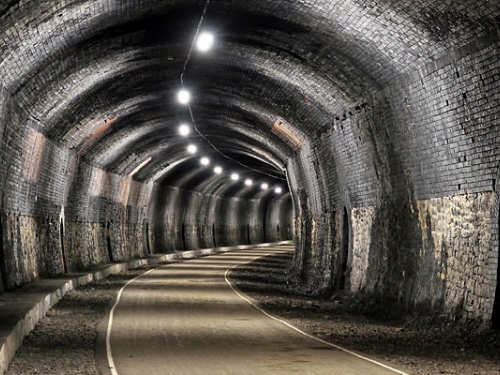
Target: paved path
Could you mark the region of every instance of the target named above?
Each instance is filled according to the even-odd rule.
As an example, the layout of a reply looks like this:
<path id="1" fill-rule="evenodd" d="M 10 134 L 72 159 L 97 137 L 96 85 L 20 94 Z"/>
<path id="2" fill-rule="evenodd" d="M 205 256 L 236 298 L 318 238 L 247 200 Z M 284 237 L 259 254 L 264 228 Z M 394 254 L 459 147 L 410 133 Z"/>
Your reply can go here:
<path id="1" fill-rule="evenodd" d="M 235 292 L 227 282 L 225 277 L 226 271 L 235 265 L 245 263 L 267 254 L 290 251 L 291 247 L 280 246 L 271 248 L 239 251 L 161 267 L 142 276 L 129 284 L 124 290 L 112 311 L 111 328 L 108 332 L 108 358 L 113 366 L 111 373 L 115 375 L 157 374 L 161 375 L 230 374 L 238 375 L 251 374 L 357 374 L 385 375 L 398 373 L 307 336 L 264 314 Z"/>

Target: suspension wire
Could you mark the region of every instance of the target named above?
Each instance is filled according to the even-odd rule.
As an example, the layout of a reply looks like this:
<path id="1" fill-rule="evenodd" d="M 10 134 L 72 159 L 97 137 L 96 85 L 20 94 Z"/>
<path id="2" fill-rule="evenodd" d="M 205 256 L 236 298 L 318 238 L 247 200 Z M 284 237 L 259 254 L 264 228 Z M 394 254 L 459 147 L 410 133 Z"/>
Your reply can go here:
<path id="1" fill-rule="evenodd" d="M 191 44 L 189 52 L 186 60 L 184 64 L 183 70 L 180 77 L 181 83 L 182 88 L 184 89 L 184 77 L 187 67 L 188 64 L 191 58 L 192 53 L 202 25 L 206 16 L 207 11 L 211 0 L 207 0 L 201 17 L 197 26 L 196 32 L 193 40 Z"/>
<path id="2" fill-rule="evenodd" d="M 229 156 L 224 153 L 207 138 L 197 127 L 193 112 L 190 104 L 188 102 L 187 106 L 189 111 L 191 121 L 195 131 L 201 138 L 213 148 L 213 150 L 223 157 L 241 166 L 246 169 L 265 175 L 274 179 L 278 179 L 283 181 L 287 181 L 287 179 L 268 173 L 259 170 L 251 167 Z M 186 60 L 184 64 L 182 72 L 180 76 L 180 80 L 182 89 L 186 88 L 185 87 L 185 82 L 184 78 L 194 47 L 206 15 L 210 2 L 210 0 L 207 0 L 201 17 L 197 27 L 195 35 L 190 47 Z"/>

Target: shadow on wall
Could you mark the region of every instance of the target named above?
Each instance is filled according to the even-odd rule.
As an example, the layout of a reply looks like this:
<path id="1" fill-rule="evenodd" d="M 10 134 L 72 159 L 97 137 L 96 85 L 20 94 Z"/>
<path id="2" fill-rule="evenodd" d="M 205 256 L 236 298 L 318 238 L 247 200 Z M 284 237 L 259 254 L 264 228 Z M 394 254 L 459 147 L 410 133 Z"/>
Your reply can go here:
<path id="1" fill-rule="evenodd" d="M 373 161 L 378 183 L 375 207 L 359 208 L 353 212 L 353 219 L 358 227 L 356 231 L 362 228 L 367 234 L 368 245 L 361 239 L 356 239 L 358 256 L 362 259 L 364 255 L 359 247 L 368 246 L 368 259 L 364 259 L 366 269 L 363 280 L 358 282 L 357 286 L 362 295 L 367 295 L 375 311 L 388 312 L 398 311 L 402 314 L 410 314 L 441 312 L 444 306 L 446 285 L 438 270 L 446 269 L 447 253 L 446 249 L 435 249 L 430 211 L 419 212 L 419 206 L 413 198 L 413 192 L 408 182 L 401 160 L 385 130 L 375 129 L 378 124 L 371 124 L 366 131 L 373 145 Z M 385 119 L 390 124 L 392 119 Z M 378 115 L 383 119 L 384 115 Z"/>
<path id="2" fill-rule="evenodd" d="M 376 207 L 371 233 L 369 252 L 368 267 L 366 273 L 366 282 L 365 292 L 374 297 L 371 301 L 380 310 L 394 310 L 404 308 L 405 312 L 412 312 L 414 308 L 414 300 L 417 287 L 422 293 L 426 287 L 418 282 L 423 282 L 427 284 L 418 273 L 419 261 L 419 249 L 423 249 L 422 235 L 418 227 L 418 214 L 411 211 L 407 200 L 397 200 L 386 197 L 382 204 Z M 433 259 L 433 247 L 424 251 Z"/>
<path id="3" fill-rule="evenodd" d="M 143 242 L 144 244 L 144 253 L 147 255 L 151 255 L 150 233 L 149 223 L 145 218 L 143 222 L 144 234 Z"/>
<path id="4" fill-rule="evenodd" d="M 307 255 L 312 251 L 309 248 L 309 244 L 312 237 L 312 221 L 307 194 L 304 189 L 298 189 L 296 196 L 296 206 L 295 231 L 294 230 L 295 235 L 294 242 L 299 250 L 295 252 L 294 256 L 292 272 L 297 275 L 301 283 L 306 285 L 312 283 L 313 276 L 311 272 L 313 268 L 313 263 L 311 257 Z"/>

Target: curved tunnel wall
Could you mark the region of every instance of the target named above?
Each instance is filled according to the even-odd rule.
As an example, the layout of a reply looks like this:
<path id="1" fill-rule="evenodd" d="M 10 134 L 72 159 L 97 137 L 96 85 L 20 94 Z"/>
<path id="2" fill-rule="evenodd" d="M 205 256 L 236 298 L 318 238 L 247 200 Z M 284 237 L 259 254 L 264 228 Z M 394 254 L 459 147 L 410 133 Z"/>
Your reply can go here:
<path id="1" fill-rule="evenodd" d="M 42 278 L 102 263 L 143 256 L 150 252 L 180 251 L 193 248 L 265 242 L 294 237 L 296 245 L 294 264 L 295 277 L 309 292 L 331 294 L 340 289 L 349 296 L 389 306 L 396 305 L 411 313 L 421 312 L 490 320 L 498 302 L 498 189 L 500 93 L 500 33 L 493 18 L 500 13 L 498 5 L 482 3 L 466 15 L 458 8 L 467 9 L 471 3 L 463 0 L 439 20 L 430 17 L 439 11 L 423 0 L 416 15 L 408 16 L 409 3 L 385 2 L 367 7 L 356 2 L 331 2 L 322 19 L 309 3 L 286 12 L 289 21 L 279 17 L 285 3 L 254 10 L 251 4 L 239 5 L 240 21 L 248 15 L 263 17 L 235 30 L 237 35 L 223 42 L 224 52 L 212 58 L 208 68 L 197 60 L 187 75 L 209 94 L 200 98 L 193 111 L 200 114 L 202 130 L 236 156 L 254 152 L 261 160 L 251 162 L 268 173 L 286 166 L 291 196 L 249 195 L 218 187 L 216 178 L 200 183 L 198 171 L 158 183 L 154 177 L 177 160 L 186 145 L 172 136 L 180 116 L 163 101 L 184 60 L 177 58 L 166 69 L 156 61 L 143 60 L 155 46 L 136 32 L 148 21 L 139 3 L 123 2 L 133 27 L 124 37 L 119 26 L 108 29 L 102 41 L 97 37 L 118 12 L 113 6 L 105 11 L 88 7 L 90 28 L 78 28 L 78 4 L 68 2 L 68 15 L 40 19 L 42 27 L 63 26 L 67 39 L 54 35 L 54 47 L 34 29 L 22 26 L 36 19 L 33 2 L 11 2 L 20 6 L 0 5 L 2 40 L 8 48 L 2 49 L 0 104 L 1 157 L 0 172 L 2 251 L 0 270 L 4 287 L 11 288 Z M 224 20 L 226 2 L 214 2 L 214 15 Z M 150 155 L 153 161 L 132 178 L 130 173 Z M 179 49 L 167 45 L 184 58 L 189 44 Z M 197 9 L 193 22 L 199 20 L 198 2 L 183 2 Z M 23 40 L 35 43 L 40 37 L 44 44 L 38 49 Z M 149 5 L 169 14 L 158 1 Z M 184 37 L 180 31 L 174 35 L 176 42 Z M 342 279 L 347 259 L 347 276 Z M 232 126 L 216 127 L 228 121 Z"/>
<path id="2" fill-rule="evenodd" d="M 117 261 L 145 255 L 142 235 L 143 220 L 146 216 L 146 205 L 150 190 L 149 186 L 107 172 L 78 159 L 75 153 L 48 140 L 27 113 L 14 102 L 7 92 L 3 89 L 0 104 L 2 131 L 2 176 L 1 187 L 2 197 L 3 261 L 5 265 L 4 287 L 9 289 L 43 277 L 51 276 L 111 261 Z"/>
<path id="3" fill-rule="evenodd" d="M 151 220 L 154 224 L 154 229 L 152 233 L 152 247 L 157 253 L 223 246 L 235 246 L 245 244 L 257 244 L 267 242 L 276 242 L 292 239 L 293 206 L 289 195 L 279 197 L 267 194 L 264 199 L 250 199 L 232 198 L 212 196 L 171 187 L 155 186 L 153 197 L 154 207 L 151 214 Z"/>
<path id="4" fill-rule="evenodd" d="M 290 177 L 297 204 L 296 241 L 299 245 L 295 263 L 302 280 L 319 293 L 329 292 L 338 285 L 342 244 L 342 210 L 346 207 L 348 211 L 350 237 L 347 286 L 347 293 L 394 306 L 402 306 L 409 312 L 436 312 L 459 318 L 466 317 L 490 320 L 495 291 L 498 265 L 498 240 L 494 192 L 500 153 L 498 120 L 499 34 L 495 33 L 464 47 L 393 83 L 366 99 L 361 105 L 351 108 L 317 131 L 312 140 L 310 149 L 302 149 L 296 159 Z M 333 182 L 334 186 L 330 189 L 326 181 Z"/>
<path id="5" fill-rule="evenodd" d="M 29 120 L 29 115 L 13 101 L 7 92 L 3 90 L 1 109 L 3 129 L 3 172 L 6 178 L 2 180 L 3 211 L 1 223 L 3 230 L 3 253 L 5 288 L 10 289 L 41 278 L 86 268 L 103 263 L 145 256 L 150 252 L 161 253 L 219 246 L 227 246 L 290 239 L 293 214 L 290 196 L 277 198 L 270 193 L 261 199 L 230 198 L 210 196 L 175 188 L 142 183 L 110 173 L 79 159 L 75 153 L 48 140 L 33 120 Z M 266 222 L 274 227 L 265 228 L 266 217 L 271 218 Z M 286 229 L 277 234 L 277 225 Z"/>

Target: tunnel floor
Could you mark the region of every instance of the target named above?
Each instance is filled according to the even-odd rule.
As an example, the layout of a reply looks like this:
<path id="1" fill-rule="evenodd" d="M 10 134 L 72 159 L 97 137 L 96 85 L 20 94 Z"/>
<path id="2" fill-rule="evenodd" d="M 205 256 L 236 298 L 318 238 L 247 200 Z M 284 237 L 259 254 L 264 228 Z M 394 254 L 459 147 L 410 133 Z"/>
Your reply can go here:
<path id="1" fill-rule="evenodd" d="M 398 321 L 383 321 L 354 313 L 336 300 L 295 295 L 286 282 L 292 253 L 280 248 L 278 252 L 234 269 L 230 275 L 230 281 L 273 314 L 282 317 L 304 331 L 331 342 L 388 362 L 410 374 L 500 374 L 500 337 L 497 331 L 478 330 L 475 326 L 447 326 L 433 322 L 425 325 Z M 229 290 L 233 294 L 225 294 L 228 286 L 220 276 L 236 262 L 247 261 L 270 253 L 268 249 L 259 249 L 252 252 L 248 250 L 166 266 L 160 270 L 170 276 L 168 284 L 161 282 L 155 271 L 139 279 L 142 283 L 130 285 L 130 292 L 140 292 L 144 299 L 153 292 L 160 291 L 165 296 L 147 309 L 154 314 L 169 315 L 168 309 L 181 311 L 177 320 L 186 318 L 192 324 L 194 318 L 200 330 L 193 335 L 184 335 L 199 345 L 184 352 L 186 359 L 179 361 L 183 367 L 193 362 L 195 352 L 209 344 L 210 350 L 204 352 L 234 361 L 242 359 L 228 351 L 237 342 L 257 343 L 260 329 L 254 327 L 247 319 L 256 319 L 254 314 L 259 314 L 265 319 L 270 320 Z M 97 326 L 108 326 L 104 319 L 112 299 L 126 282 L 143 273 L 144 269 L 130 271 L 103 281 L 95 282 L 71 292 L 59 303 L 26 339 L 6 374 L 99 374 L 94 356 L 94 344 L 97 334 Z M 287 341 L 282 350 L 273 352 L 295 360 L 294 364 L 300 365 L 308 364 L 289 340 L 275 338 L 270 345 L 276 350 L 277 341 Z M 309 351 L 306 355 L 318 355 L 327 361 L 339 351 L 320 343 L 304 338 Z M 237 327 L 240 323 L 247 329 L 238 334 L 226 323 L 235 308 L 244 307 L 246 316 L 232 317 Z M 152 319 L 134 318 L 145 322 L 150 336 L 162 339 L 162 335 Z M 199 289 L 196 296 L 183 305 L 174 300 L 194 286 Z M 122 311 L 116 310 L 117 315 L 136 311 L 138 307 L 125 298 L 121 303 Z M 126 353 L 124 360 L 131 364 L 141 363 L 138 352 Z M 129 328 L 121 328 L 117 337 L 120 343 L 127 336 L 135 336 Z M 182 351 L 182 335 L 178 334 L 175 341 L 180 359 Z M 289 328 L 283 327 L 278 335 L 288 335 Z M 251 345 L 246 345 L 245 350 L 234 351 L 241 357 Z M 229 312 L 224 312 L 223 305 L 230 306 Z M 99 344 L 96 351 L 102 353 L 103 347 Z M 316 373 L 301 369 L 302 373 Z M 217 373 L 234 373 L 228 370 Z M 263 329 L 267 333 L 271 331 L 268 327 Z"/>
<path id="2" fill-rule="evenodd" d="M 157 374 L 201 374 L 354 374 L 367 373 L 377 375 L 401 374 L 381 363 L 349 353 L 298 331 L 280 321 L 265 314 L 234 289 L 227 277 L 229 270 L 236 266 L 258 258 L 265 254 L 290 252 L 292 247 L 276 247 L 229 253 L 161 267 L 145 274 L 128 285 L 114 305 L 107 326 L 106 357 L 101 366 L 103 374 L 110 367 L 112 375 L 132 375 L 140 373 Z"/>

